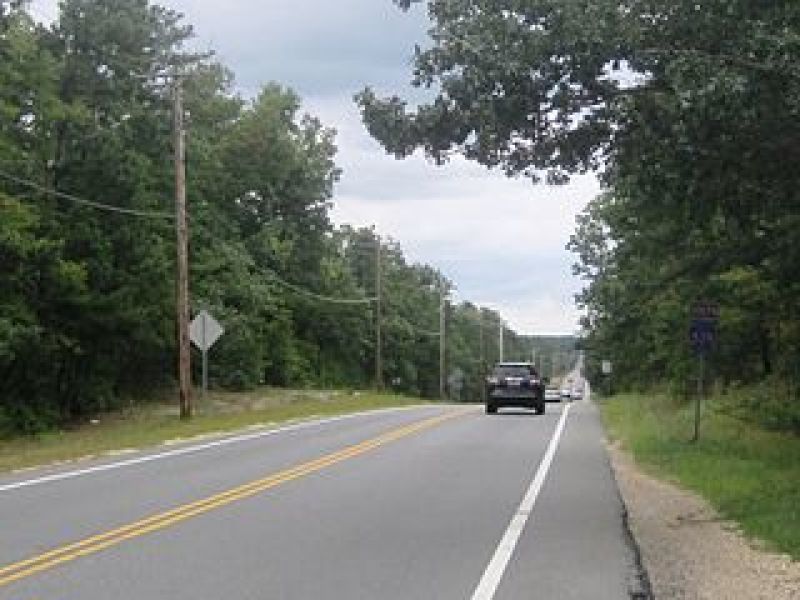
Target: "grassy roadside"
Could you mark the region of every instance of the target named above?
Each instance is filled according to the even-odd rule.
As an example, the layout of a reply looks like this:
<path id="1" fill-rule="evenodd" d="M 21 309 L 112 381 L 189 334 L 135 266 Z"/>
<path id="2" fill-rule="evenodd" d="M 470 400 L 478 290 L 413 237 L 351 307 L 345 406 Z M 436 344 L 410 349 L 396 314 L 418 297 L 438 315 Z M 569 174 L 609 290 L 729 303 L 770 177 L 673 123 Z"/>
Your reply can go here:
<path id="1" fill-rule="evenodd" d="M 688 442 L 692 431 L 692 411 L 690 406 L 681 406 L 665 396 L 621 395 L 601 402 L 601 410 L 610 436 L 621 443 L 633 456 L 638 464 L 653 474 L 672 480 L 703 495 L 723 517 L 737 522 L 748 536 L 765 541 L 770 549 L 788 553 L 796 560 L 800 560 L 800 437 L 769 432 L 730 417 L 716 410 L 713 401 L 705 413 L 701 426 L 700 442 L 693 444 Z"/>
<path id="2" fill-rule="evenodd" d="M 370 392 L 346 392 L 298 391 L 264 388 L 249 393 L 211 393 L 204 399 L 197 398 L 196 415 L 189 421 L 180 421 L 175 404 L 156 403 L 141 405 L 104 416 L 73 430 L 48 433 L 34 437 L 23 437 L 0 441 L 0 472 L 129 449 L 155 445 L 167 441 L 220 432 L 230 431 L 256 425 L 274 424 L 319 416 L 329 416 L 366 410 L 418 404 L 423 402 L 416 398 Z"/>

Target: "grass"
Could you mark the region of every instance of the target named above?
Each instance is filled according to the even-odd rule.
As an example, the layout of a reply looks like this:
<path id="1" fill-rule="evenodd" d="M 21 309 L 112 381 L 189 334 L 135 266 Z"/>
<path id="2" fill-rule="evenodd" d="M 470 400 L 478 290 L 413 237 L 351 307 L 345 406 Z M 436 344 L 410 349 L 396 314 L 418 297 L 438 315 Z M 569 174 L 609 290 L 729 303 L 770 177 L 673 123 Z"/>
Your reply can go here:
<path id="1" fill-rule="evenodd" d="M 179 420 L 175 404 L 154 403 L 139 405 L 104 416 L 74 429 L 0 441 L 0 472 L 42 465 L 128 449 L 152 446 L 167 441 L 235 430 L 258 425 L 276 425 L 282 422 L 357 412 L 365 410 L 420 404 L 422 400 L 403 396 L 370 392 L 353 392 L 297 391 L 262 388 L 250 393 L 210 393 L 204 400 L 197 395 L 195 416 L 190 420 Z"/>
<path id="2" fill-rule="evenodd" d="M 724 518 L 737 522 L 745 534 L 766 543 L 768 548 L 786 553 L 800 561 L 800 439 L 794 435 L 769 432 L 720 412 L 718 401 L 711 401 L 704 410 L 698 443 L 690 443 L 693 425 L 693 409 L 664 396 L 620 395 L 603 402 L 601 406 L 605 423 L 612 438 L 619 440 L 641 466 L 651 473 L 674 481 L 705 496 Z"/>

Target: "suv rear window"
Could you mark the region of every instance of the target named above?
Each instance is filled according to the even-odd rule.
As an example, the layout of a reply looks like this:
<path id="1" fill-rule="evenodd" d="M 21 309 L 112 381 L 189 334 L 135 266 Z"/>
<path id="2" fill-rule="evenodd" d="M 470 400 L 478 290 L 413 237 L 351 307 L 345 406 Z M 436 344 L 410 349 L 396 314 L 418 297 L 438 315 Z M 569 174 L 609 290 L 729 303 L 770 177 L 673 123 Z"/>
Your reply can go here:
<path id="1" fill-rule="evenodd" d="M 493 375 L 498 378 L 519 377 L 521 378 L 534 376 L 536 375 L 532 368 L 524 366 L 499 366 L 494 368 Z"/>

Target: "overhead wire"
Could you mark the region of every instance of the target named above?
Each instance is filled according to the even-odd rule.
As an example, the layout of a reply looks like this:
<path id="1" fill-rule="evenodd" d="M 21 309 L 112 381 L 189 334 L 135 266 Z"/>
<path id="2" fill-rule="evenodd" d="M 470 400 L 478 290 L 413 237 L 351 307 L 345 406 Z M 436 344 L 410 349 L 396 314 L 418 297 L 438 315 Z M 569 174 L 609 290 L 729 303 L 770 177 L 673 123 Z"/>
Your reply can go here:
<path id="1" fill-rule="evenodd" d="M 174 220 L 175 215 L 171 213 L 152 211 L 144 211 L 111 205 L 91 200 L 49 188 L 27 179 L 13 175 L 0 168 L 0 178 L 33 189 L 42 193 L 54 196 L 85 206 L 100 210 L 144 218 L 156 218 Z M 272 271 L 266 271 L 259 267 L 259 271 L 283 287 L 299 295 L 327 303 L 347 305 L 359 305 L 370 304 L 376 301 L 378 297 L 372 296 L 360 298 L 345 298 L 329 296 L 317 293 L 287 281 Z M 219 242 L 224 241 L 214 236 L 210 236 Z"/>
<path id="2" fill-rule="evenodd" d="M 331 296 L 315 292 L 298 285 L 285 280 L 273 271 L 267 269 L 255 263 L 254 266 L 258 272 L 285 288 L 297 294 L 307 298 L 331 304 L 348 305 L 365 305 L 373 303 L 377 300 L 377 296 L 366 296 L 358 298 L 348 298 Z M 204 234 L 218 243 L 225 244 L 230 243 L 212 234 L 206 227 L 202 227 Z"/>
<path id="3" fill-rule="evenodd" d="M 19 177 L 0 169 L 0 178 L 24 186 L 42 193 L 61 198 L 80 205 L 100 210 L 136 217 L 175 220 L 175 214 L 157 211 L 145 211 L 117 206 L 91 200 L 47 187 L 25 178 Z M 332 304 L 351 305 L 363 305 L 377 302 L 377 296 L 367 296 L 360 298 L 344 298 L 325 295 L 307 289 L 287 281 L 274 272 L 257 267 L 262 273 L 286 289 L 304 297 Z M 431 291 L 423 286 L 417 287 L 403 283 L 393 282 L 392 285 L 409 289 L 415 288 L 420 291 Z M 434 337 L 441 333 L 412 327 L 418 334 Z M 216 241 L 225 243 L 222 239 L 212 236 Z"/>
<path id="4" fill-rule="evenodd" d="M 286 281 L 273 272 L 268 272 L 258 269 L 263 273 L 285 288 L 305 297 L 332 304 L 351 305 L 364 305 L 373 303 L 377 300 L 376 296 L 357 298 L 346 298 L 329 296 L 316 293 Z"/>
<path id="5" fill-rule="evenodd" d="M 72 202 L 78 204 L 100 210 L 144 218 L 163 219 L 175 220 L 175 215 L 167 212 L 153 211 L 146 211 L 111 205 L 91 200 L 56 190 L 27 179 L 16 176 L 0 169 L 0 177 L 8 181 L 33 189 L 42 193 L 58 197 Z"/>
<path id="6" fill-rule="evenodd" d="M 64 199 L 76 204 L 103 211 L 142 218 L 174 220 L 176 216 L 171 213 L 155 211 L 145 211 L 117 206 L 91 200 L 50 188 L 25 178 L 19 177 L 0 169 L 0 178 L 42 193 Z M 285 289 L 304 298 L 329 304 L 353 306 L 364 306 L 377 302 L 377 295 L 357 298 L 350 298 L 338 297 L 321 294 L 285 280 L 273 271 L 268 271 L 256 263 L 255 268 L 262 274 Z M 429 330 L 409 324 L 410 329 L 417 335 L 433 338 L 441 338 L 443 332 Z M 423 284 L 418 287 L 406 282 L 392 282 L 393 286 L 423 292 L 430 292 L 434 290 Z M 210 233 L 209 229 L 202 227 L 208 236 L 219 243 L 227 244 L 230 243 Z"/>
<path id="7" fill-rule="evenodd" d="M 440 337 L 441 333 L 438 331 L 427 330 L 416 327 L 412 325 L 410 327 L 413 331 L 419 335 L 431 337 Z"/>
<path id="8" fill-rule="evenodd" d="M 111 205 L 87 199 L 71 194 L 52 189 L 27 179 L 18 177 L 0 169 L 0 177 L 17 184 L 85 206 L 105 211 L 146 218 L 160 218 L 174 220 L 175 215 L 171 213 L 152 211 L 144 211 Z M 340 298 L 316 293 L 284 280 L 274 272 L 268 272 L 258 269 L 263 273 L 283 287 L 303 296 L 324 302 L 331 303 L 353 305 L 369 304 L 376 301 L 377 297 L 351 298 Z M 222 240 L 215 238 L 218 242 Z"/>

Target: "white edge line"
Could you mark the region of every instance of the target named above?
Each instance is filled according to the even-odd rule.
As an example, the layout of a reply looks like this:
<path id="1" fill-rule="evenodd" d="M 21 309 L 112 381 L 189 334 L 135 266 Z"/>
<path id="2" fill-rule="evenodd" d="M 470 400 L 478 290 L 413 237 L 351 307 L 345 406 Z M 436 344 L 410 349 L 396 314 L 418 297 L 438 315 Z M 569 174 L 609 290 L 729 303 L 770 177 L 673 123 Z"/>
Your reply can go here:
<path id="1" fill-rule="evenodd" d="M 408 406 L 396 407 L 358 412 L 321 419 L 306 421 L 285 426 L 221 439 L 201 444 L 192 445 L 167 451 L 81 469 L 57 473 L 49 475 L 8 484 L 0 485 L 0 493 L 16 490 L 42 484 L 56 482 L 96 473 L 108 471 L 150 462 L 161 459 L 196 453 L 210 449 L 306 428 L 358 417 L 436 406 L 423 404 Z"/>
<path id="2" fill-rule="evenodd" d="M 567 405 L 562 414 L 544 456 L 530 485 L 523 499 L 511 520 L 496 550 L 471 598 L 473 600 L 492 600 L 528 519 L 532 513 L 536 500 L 542 488 L 556 452 L 571 405 Z"/>

